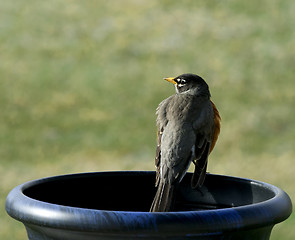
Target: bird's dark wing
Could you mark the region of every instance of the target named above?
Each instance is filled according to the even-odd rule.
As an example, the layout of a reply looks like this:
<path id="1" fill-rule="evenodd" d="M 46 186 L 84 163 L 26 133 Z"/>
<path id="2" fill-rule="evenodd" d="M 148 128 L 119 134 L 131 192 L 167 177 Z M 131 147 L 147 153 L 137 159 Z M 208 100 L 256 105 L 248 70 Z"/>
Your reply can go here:
<path id="1" fill-rule="evenodd" d="M 170 96 L 170 97 L 162 101 L 159 105 L 156 111 L 157 117 L 157 128 L 158 126 L 157 135 L 157 143 L 155 160 L 156 172 L 156 181 L 155 186 L 157 187 L 159 183 L 160 179 L 160 175 L 161 155 L 161 141 L 164 129 L 168 122 L 167 115 L 167 107 L 170 101 L 173 96 Z"/>
<path id="2" fill-rule="evenodd" d="M 211 100 L 210 102 L 212 107 L 213 113 L 213 126 L 209 132 L 207 134 L 203 133 L 198 133 L 196 132 L 195 155 L 195 161 L 194 159 L 195 168 L 191 183 L 192 187 L 192 188 L 196 188 L 201 187 L 205 179 L 207 167 L 208 157 L 214 147 L 220 132 L 220 123 L 221 119 L 218 111 L 215 105 Z"/>
<path id="3" fill-rule="evenodd" d="M 206 139 L 204 135 L 200 134 L 197 134 L 195 148 L 195 159 L 194 161 L 195 167 L 191 182 L 192 188 L 197 188 L 202 185 L 205 179 L 206 174 L 208 157 L 211 143 Z"/>

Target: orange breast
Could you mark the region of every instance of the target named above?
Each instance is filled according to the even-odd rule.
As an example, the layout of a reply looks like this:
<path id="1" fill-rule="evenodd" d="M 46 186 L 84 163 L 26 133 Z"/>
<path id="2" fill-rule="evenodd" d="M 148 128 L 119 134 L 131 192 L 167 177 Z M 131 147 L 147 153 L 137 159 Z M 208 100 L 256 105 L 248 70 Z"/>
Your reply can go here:
<path id="1" fill-rule="evenodd" d="M 219 114 L 219 112 L 216 107 L 214 103 L 211 101 L 213 107 L 214 113 L 214 130 L 212 142 L 210 150 L 210 154 L 213 149 L 215 145 L 218 138 L 220 132 L 220 128 L 221 124 L 220 125 L 221 119 L 221 118 Z"/>

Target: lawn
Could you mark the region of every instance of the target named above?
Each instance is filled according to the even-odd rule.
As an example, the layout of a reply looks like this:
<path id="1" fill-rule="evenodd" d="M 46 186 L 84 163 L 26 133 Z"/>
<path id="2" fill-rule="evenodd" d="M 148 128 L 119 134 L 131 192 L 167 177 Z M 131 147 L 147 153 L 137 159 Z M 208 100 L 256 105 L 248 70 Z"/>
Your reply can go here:
<path id="1" fill-rule="evenodd" d="M 236 1 L 232 0 L 218 1 L 162 1 L 150 0 L 102 1 L 54 0 L 48 1 L 22 0 L 8 1 L 2 0 L 0 11 L 0 157 L 0 239 L 17 240 L 26 238 L 25 229 L 21 224 L 8 217 L 4 210 L 5 198 L 12 188 L 26 181 L 47 176 L 79 172 L 111 170 L 153 170 L 155 146 L 155 109 L 160 101 L 174 93 L 174 87 L 161 79 L 187 72 L 197 73 L 206 79 L 211 89 L 212 99 L 219 109 L 222 119 L 221 135 L 215 149 L 210 157 L 209 172 L 251 178 L 267 182 L 282 188 L 295 200 L 294 182 L 295 132 L 295 93 L 294 88 L 295 38 L 294 23 L 295 2 L 291 0 L 279 1 Z M 275 227 L 271 240 L 295 240 L 295 218 L 293 214 L 287 221 Z"/>

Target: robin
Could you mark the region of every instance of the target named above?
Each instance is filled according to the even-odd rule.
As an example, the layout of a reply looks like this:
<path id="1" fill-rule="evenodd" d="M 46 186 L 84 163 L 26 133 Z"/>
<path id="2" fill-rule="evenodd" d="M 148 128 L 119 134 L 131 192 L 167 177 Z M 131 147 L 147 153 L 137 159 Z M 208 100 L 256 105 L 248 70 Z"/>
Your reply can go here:
<path id="1" fill-rule="evenodd" d="M 163 212 L 172 211 L 175 198 L 175 193 L 178 185 L 182 180 L 192 161 L 195 166 L 194 172 L 191 181 L 191 185 L 194 190 L 203 184 L 206 174 L 208 156 L 213 149 L 217 140 L 220 130 L 220 123 L 221 119 L 218 111 L 215 105 L 210 99 L 211 95 L 207 83 L 200 76 L 193 74 L 183 74 L 174 78 L 163 78 L 175 85 L 176 93 L 161 102 L 157 109 L 157 125 L 158 129 L 156 155 L 155 159 L 156 171 L 156 183 L 157 191 L 150 209 L 151 212 Z"/>

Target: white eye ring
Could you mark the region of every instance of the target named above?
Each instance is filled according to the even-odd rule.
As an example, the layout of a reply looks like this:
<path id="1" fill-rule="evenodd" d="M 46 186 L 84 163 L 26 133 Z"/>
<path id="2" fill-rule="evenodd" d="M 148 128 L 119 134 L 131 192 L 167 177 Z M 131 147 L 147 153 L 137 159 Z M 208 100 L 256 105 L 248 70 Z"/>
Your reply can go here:
<path id="1" fill-rule="evenodd" d="M 178 87 L 181 87 L 185 85 L 186 84 L 186 80 L 178 78 L 177 80 L 176 78 L 176 81 L 178 85 Z"/>

